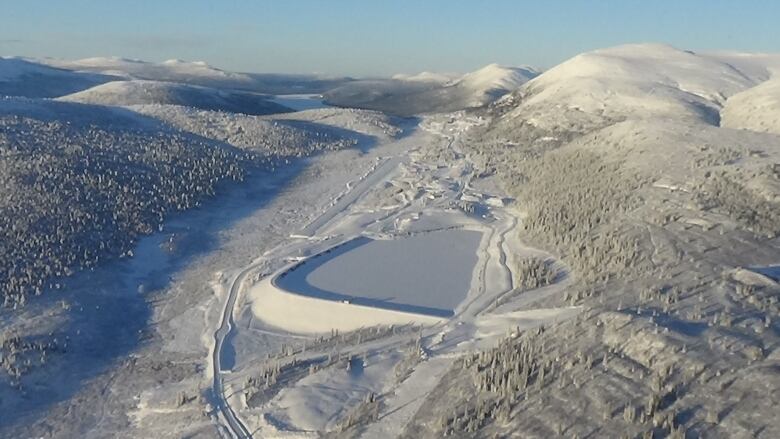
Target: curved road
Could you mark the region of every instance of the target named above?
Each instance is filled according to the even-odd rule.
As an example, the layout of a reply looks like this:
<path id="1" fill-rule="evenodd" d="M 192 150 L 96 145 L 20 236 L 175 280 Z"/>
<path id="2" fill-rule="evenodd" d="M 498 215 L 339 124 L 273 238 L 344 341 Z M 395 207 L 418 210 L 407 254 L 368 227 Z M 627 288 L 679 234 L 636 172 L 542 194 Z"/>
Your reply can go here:
<path id="1" fill-rule="evenodd" d="M 220 358 L 225 339 L 232 329 L 233 325 L 233 311 L 238 294 L 245 278 L 255 267 L 254 263 L 241 271 L 233 281 L 222 313 L 220 325 L 215 333 L 215 343 L 212 355 L 213 380 L 212 385 L 212 402 L 216 411 L 224 418 L 227 427 L 233 437 L 240 438 L 251 438 L 252 435 L 233 410 L 224 394 L 223 373 Z"/>

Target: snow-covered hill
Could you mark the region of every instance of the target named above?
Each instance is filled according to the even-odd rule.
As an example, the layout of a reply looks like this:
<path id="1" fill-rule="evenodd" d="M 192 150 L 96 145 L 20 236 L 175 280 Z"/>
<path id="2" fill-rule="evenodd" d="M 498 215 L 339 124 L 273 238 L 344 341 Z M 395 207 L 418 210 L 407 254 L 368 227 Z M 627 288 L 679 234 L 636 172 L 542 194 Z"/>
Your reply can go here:
<path id="1" fill-rule="evenodd" d="M 26 59 L 15 57 L 0 57 L 0 95 L 33 97 L 37 98 L 56 97 L 75 92 L 116 79 L 112 76 L 103 74 L 80 72 L 76 72 L 40 64 Z"/>
<path id="2" fill-rule="evenodd" d="M 46 59 L 39 60 L 49 65 L 63 69 L 78 71 L 85 71 L 98 72 L 118 76 L 122 76 L 129 79 L 145 79 L 165 81 L 188 82 L 208 81 L 215 82 L 229 81 L 238 84 L 250 84 L 252 80 L 250 76 L 245 74 L 229 72 L 211 66 L 204 62 L 190 62 L 174 59 L 165 61 L 161 63 L 154 63 L 141 60 L 116 57 L 93 57 L 72 61 L 68 60 Z"/>
<path id="3" fill-rule="evenodd" d="M 156 229 L 169 214 L 199 205 L 201 201 L 215 193 L 217 184 L 226 180 L 241 180 L 250 170 L 291 157 L 307 156 L 323 150 L 341 149 L 354 145 L 366 136 L 348 130 L 302 120 L 270 120 L 255 116 L 169 105 L 101 106 L 56 100 L 0 97 L 0 201 L 0 216 L 7 219 L 0 224 L 0 246 L 7 257 L 0 258 L 0 296 L 9 304 L 25 301 L 27 295 L 47 289 L 51 280 L 112 259 L 131 249 L 136 238 Z"/>
<path id="4" fill-rule="evenodd" d="M 780 75 L 762 83 L 757 86 L 731 96 L 726 102 L 721 112 L 721 126 L 733 128 L 780 134 Z"/>
<path id="5" fill-rule="evenodd" d="M 464 75 L 450 85 L 474 92 L 475 103 L 479 105 L 485 104 L 490 98 L 494 98 L 516 89 L 538 75 L 537 71 L 531 68 L 525 67 L 507 67 L 496 64 L 491 64 L 476 71 Z"/>
<path id="6" fill-rule="evenodd" d="M 665 45 L 646 44 L 621 46 L 581 54 L 545 72 L 496 104 L 496 110 L 508 112 L 503 119 L 517 119 L 548 130 L 580 126 L 597 125 L 623 119 L 676 118 L 702 120 L 715 125 L 719 124 L 721 108 L 729 97 L 756 85 L 764 79 L 757 70 L 743 71 L 729 63 L 714 57 L 681 50 Z"/>
<path id="7" fill-rule="evenodd" d="M 477 71 L 455 78 L 445 75 L 438 75 L 426 72 L 414 76 L 396 75 L 392 79 L 355 81 L 325 93 L 326 101 L 333 105 L 378 110 L 401 115 L 452 111 L 483 106 L 512 91 L 538 74 L 534 69 L 505 67 L 492 64 Z"/>
<path id="8" fill-rule="evenodd" d="M 112 81 L 59 99 L 65 101 L 104 105 L 120 106 L 154 104 L 165 104 L 186 106 L 209 110 L 215 110 L 256 115 L 286 112 L 291 110 L 283 106 L 270 101 L 265 96 L 252 93 L 232 90 L 221 90 L 205 87 L 178 83 L 144 80 Z"/>
<path id="9" fill-rule="evenodd" d="M 274 120 L 265 117 L 206 110 L 174 105 L 135 105 L 128 108 L 139 113 L 164 122 L 178 129 L 244 149 L 264 157 L 299 157 L 308 156 L 320 151 L 342 149 L 356 144 L 358 135 L 350 131 L 333 129 L 325 124 L 303 122 L 299 113 L 288 113 L 276 115 Z M 296 115 L 298 120 L 285 120 L 286 115 Z"/>
<path id="10" fill-rule="evenodd" d="M 5 220 L 0 225 L 0 243 L 4 256 L 0 260 L 0 292 L 7 304 L 23 303 L 27 295 L 48 289 L 53 278 L 67 275 L 117 257 L 130 250 L 138 237 L 155 230 L 170 213 L 198 206 L 204 198 L 214 194 L 217 183 L 226 180 L 241 180 L 252 163 L 252 157 L 226 145 L 172 130 L 163 124 L 127 110 L 38 99 L 6 98 L 0 101 L 0 144 L 4 153 L 0 155 L 0 214 Z"/>

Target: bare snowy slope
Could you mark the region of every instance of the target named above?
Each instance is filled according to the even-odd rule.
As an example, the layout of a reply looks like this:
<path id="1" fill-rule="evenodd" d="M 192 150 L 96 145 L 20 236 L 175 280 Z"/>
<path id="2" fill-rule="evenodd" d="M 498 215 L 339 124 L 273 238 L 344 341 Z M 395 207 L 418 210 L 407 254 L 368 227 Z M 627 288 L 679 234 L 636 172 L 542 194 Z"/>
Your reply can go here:
<path id="1" fill-rule="evenodd" d="M 730 96 L 721 110 L 721 125 L 727 127 L 780 134 L 780 55 L 774 54 L 717 53 L 708 55 L 712 58 L 733 66 L 757 83 L 758 85 Z"/>
<path id="2" fill-rule="evenodd" d="M 451 81 L 457 79 L 460 75 L 449 74 L 445 74 L 434 72 L 429 72 L 426 71 L 415 74 L 399 74 L 393 75 L 391 79 L 404 81 L 430 82 L 443 84 Z"/>
<path id="3" fill-rule="evenodd" d="M 476 101 L 482 104 L 486 103 L 485 99 L 497 96 L 516 89 L 539 74 L 531 68 L 509 67 L 501 66 L 497 64 L 491 64 L 476 71 L 466 74 L 452 82 L 450 85 L 472 91 L 474 93 Z"/>
<path id="4" fill-rule="evenodd" d="M 719 59 L 673 48 L 665 45 L 628 45 L 581 54 L 549 70 L 497 104 L 499 112 L 503 107 L 509 111 L 503 120 L 520 120 L 546 130 L 566 130 L 584 126 L 603 124 L 619 120 L 667 117 L 701 120 L 717 125 L 720 119 L 719 112 L 728 97 L 758 84 L 763 78 L 748 74 Z"/>
<path id="5" fill-rule="evenodd" d="M 187 106 L 196 108 L 254 115 L 269 114 L 287 112 L 292 110 L 270 101 L 265 96 L 249 92 L 230 90 L 222 90 L 199 86 L 178 83 L 142 80 L 112 81 L 77 93 L 61 97 L 62 101 L 118 106 L 153 104 L 163 104 Z"/>
<path id="6" fill-rule="evenodd" d="M 339 106 L 372 109 L 402 115 L 451 111 L 482 106 L 515 89 L 538 74 L 533 69 L 504 67 L 493 64 L 455 79 L 447 80 L 442 76 L 430 74 L 422 74 L 410 77 L 396 75 L 393 79 L 356 81 L 326 92 L 325 97 L 328 103 Z"/>
<path id="7" fill-rule="evenodd" d="M 727 100 L 721 112 L 721 125 L 727 127 L 780 134 L 780 75 L 759 85 L 734 95 Z"/>

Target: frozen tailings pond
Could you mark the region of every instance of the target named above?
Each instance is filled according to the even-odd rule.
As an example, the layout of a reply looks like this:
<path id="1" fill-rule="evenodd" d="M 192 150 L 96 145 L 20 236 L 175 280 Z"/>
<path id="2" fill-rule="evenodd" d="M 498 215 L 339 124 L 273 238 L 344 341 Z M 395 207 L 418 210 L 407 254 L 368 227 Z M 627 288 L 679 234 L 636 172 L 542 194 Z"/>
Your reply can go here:
<path id="1" fill-rule="evenodd" d="M 376 325 L 437 324 L 453 316 L 454 311 L 469 293 L 479 261 L 479 250 L 485 234 L 481 232 L 461 229 L 417 233 L 386 239 L 358 236 L 287 267 L 252 286 L 249 294 L 253 315 L 268 325 L 300 333 L 320 333 L 336 329 L 347 331 Z"/>
<path id="2" fill-rule="evenodd" d="M 320 253 L 281 275 L 275 282 L 278 287 L 290 292 L 323 299 L 348 302 L 353 304 L 440 317 L 450 317 L 457 306 L 467 295 L 477 258 L 477 250 L 482 236 L 480 232 L 464 230 L 448 230 L 414 235 L 392 239 L 374 239 L 366 237 L 358 237 L 326 252 Z"/>

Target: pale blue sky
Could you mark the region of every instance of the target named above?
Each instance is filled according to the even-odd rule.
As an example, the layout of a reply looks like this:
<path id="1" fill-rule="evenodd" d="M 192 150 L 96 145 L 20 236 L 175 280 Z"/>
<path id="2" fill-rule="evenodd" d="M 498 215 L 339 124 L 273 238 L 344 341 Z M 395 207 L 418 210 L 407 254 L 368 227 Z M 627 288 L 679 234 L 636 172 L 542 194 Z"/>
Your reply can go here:
<path id="1" fill-rule="evenodd" d="M 663 42 L 691 50 L 733 49 L 747 51 L 780 52 L 780 1 L 770 0 L 592 0 L 476 1 L 454 0 L 282 0 L 272 1 L 212 0 L 0 0 L 0 55 L 49 56 L 68 59 L 112 55 L 159 61 L 172 58 L 203 60 L 222 68 L 239 71 L 344 74 L 358 76 L 429 71 L 466 72 L 492 62 L 510 65 L 524 64 L 547 68 L 583 51 L 630 42 Z"/>

